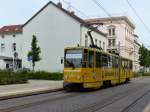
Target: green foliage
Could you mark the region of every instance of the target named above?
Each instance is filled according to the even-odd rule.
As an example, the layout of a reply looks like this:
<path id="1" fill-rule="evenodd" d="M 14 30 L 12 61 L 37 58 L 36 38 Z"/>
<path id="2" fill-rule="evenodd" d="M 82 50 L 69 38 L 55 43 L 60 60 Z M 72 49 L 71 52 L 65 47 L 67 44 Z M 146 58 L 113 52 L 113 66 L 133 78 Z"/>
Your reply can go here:
<path id="1" fill-rule="evenodd" d="M 139 50 L 140 58 L 139 56 L 140 65 L 146 67 L 150 67 L 150 51 L 145 47 L 143 46 L 145 45 L 142 45 Z"/>
<path id="2" fill-rule="evenodd" d="M 28 78 L 31 79 L 44 80 L 62 80 L 63 78 L 63 73 L 51 73 L 43 71 L 39 71 L 37 72 L 29 72 L 28 74 Z"/>
<path id="3" fill-rule="evenodd" d="M 138 77 L 142 76 L 142 73 L 138 72 L 134 72 L 133 75 L 133 77 Z"/>
<path id="4" fill-rule="evenodd" d="M 9 71 L 3 71 L 5 70 L 2 71 L 1 69 L 0 74 L 0 85 L 16 84 L 18 84 L 27 83 L 28 79 L 26 74 L 20 73 L 16 73 Z"/>
<path id="5" fill-rule="evenodd" d="M 141 74 L 144 76 L 150 76 L 150 73 L 148 72 L 146 73 Z"/>
<path id="6" fill-rule="evenodd" d="M 63 73 L 51 73 L 43 71 L 33 72 L 24 71 L 20 72 L 15 72 L 3 70 L 0 70 L 0 85 L 16 84 L 18 84 L 27 83 L 28 81 L 28 79 L 43 80 L 63 80 Z"/>
<path id="7" fill-rule="evenodd" d="M 37 43 L 38 41 L 35 35 L 33 35 L 31 46 L 31 51 L 29 51 L 28 56 L 29 58 L 31 55 L 32 59 L 32 65 L 34 71 L 35 63 L 41 60 L 40 55 L 41 51 L 40 47 L 37 46 Z"/>

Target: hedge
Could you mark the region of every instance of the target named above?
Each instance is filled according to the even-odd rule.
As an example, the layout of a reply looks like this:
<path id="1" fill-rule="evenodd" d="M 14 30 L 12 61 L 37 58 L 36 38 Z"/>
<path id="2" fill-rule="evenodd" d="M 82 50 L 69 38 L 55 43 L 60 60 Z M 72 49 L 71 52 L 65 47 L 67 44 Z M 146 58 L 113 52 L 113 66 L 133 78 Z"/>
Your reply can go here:
<path id="1" fill-rule="evenodd" d="M 141 74 L 144 76 L 150 76 L 150 72 L 148 72 L 146 73 Z"/>
<path id="2" fill-rule="evenodd" d="M 10 71 L 1 71 L 0 69 L 0 85 L 16 84 L 20 84 L 27 83 L 28 79 L 26 74 L 19 73 L 15 73 Z"/>
<path id="3" fill-rule="evenodd" d="M 133 77 L 138 77 L 142 76 L 142 73 L 138 72 L 134 72 L 133 75 Z"/>
<path id="4" fill-rule="evenodd" d="M 62 80 L 63 78 L 63 73 L 51 73 L 43 71 L 39 71 L 37 72 L 28 72 L 27 74 L 29 79 L 33 79 L 42 80 Z"/>
<path id="5" fill-rule="evenodd" d="M 147 72 L 143 73 L 145 72 L 137 72 L 133 73 L 134 78 L 135 77 L 144 76 L 150 76 L 150 72 L 145 73 Z"/>

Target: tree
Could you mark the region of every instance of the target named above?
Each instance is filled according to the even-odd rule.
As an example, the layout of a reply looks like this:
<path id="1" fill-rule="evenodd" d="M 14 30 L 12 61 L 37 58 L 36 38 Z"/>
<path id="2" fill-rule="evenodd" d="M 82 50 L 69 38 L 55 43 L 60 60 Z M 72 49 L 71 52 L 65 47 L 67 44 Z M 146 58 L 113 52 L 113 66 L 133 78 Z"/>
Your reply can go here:
<path id="1" fill-rule="evenodd" d="M 146 47 L 145 49 L 144 45 L 142 45 L 139 50 L 140 58 L 139 56 L 140 65 L 142 66 L 146 66 L 146 62 L 147 52 Z"/>
<path id="2" fill-rule="evenodd" d="M 144 67 L 145 68 L 150 67 L 150 51 L 143 45 L 142 45 L 139 50 L 140 58 L 139 56 L 140 65 Z"/>
<path id="3" fill-rule="evenodd" d="M 29 51 L 28 56 L 28 57 L 32 57 L 32 64 L 33 70 L 34 72 L 35 64 L 35 63 L 41 60 L 40 56 L 41 50 L 39 46 L 37 44 L 38 41 L 35 35 L 34 34 L 32 39 L 31 46 L 31 51 Z"/>

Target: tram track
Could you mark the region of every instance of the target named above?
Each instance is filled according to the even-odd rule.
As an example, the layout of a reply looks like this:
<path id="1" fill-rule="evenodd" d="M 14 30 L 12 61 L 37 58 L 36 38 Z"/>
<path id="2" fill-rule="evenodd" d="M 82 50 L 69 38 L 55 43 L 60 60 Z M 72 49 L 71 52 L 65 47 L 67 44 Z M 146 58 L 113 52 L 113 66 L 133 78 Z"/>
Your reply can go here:
<path id="1" fill-rule="evenodd" d="M 139 97 L 135 100 L 129 105 L 120 112 L 129 112 L 138 102 L 140 100 L 143 98 L 145 98 L 143 97 L 150 93 L 150 90 L 149 90 L 144 93 Z"/>
<path id="2" fill-rule="evenodd" d="M 58 95 L 62 95 L 55 98 L 50 98 L 43 100 L 38 101 L 29 103 L 16 106 L 13 106 L 8 108 L 0 109 L 0 112 L 10 112 L 18 110 L 23 109 L 30 107 L 39 105 L 45 103 L 56 101 L 62 100 L 65 99 L 72 97 L 78 96 L 82 94 L 76 93 L 68 93 L 67 95 L 67 92 L 63 90 L 64 91 L 59 92 L 58 94 L 56 93 Z M 53 96 L 54 95 L 50 96 L 53 97 Z"/>
<path id="3" fill-rule="evenodd" d="M 130 89 L 126 91 L 119 93 L 118 93 L 114 95 L 108 96 L 110 97 L 105 98 L 102 100 L 93 104 L 89 105 L 86 106 L 80 109 L 78 109 L 72 112 L 95 112 L 99 110 L 101 110 L 106 107 L 122 99 L 123 98 L 127 97 L 132 94 L 136 92 L 134 91 L 138 92 L 139 91 L 135 91 L 139 89 L 140 92 L 141 90 L 146 85 L 142 85 L 142 86 L 139 87 L 139 86 L 133 89 L 133 88 Z M 128 112 L 126 110 L 128 109 L 125 110 L 121 112 Z"/>

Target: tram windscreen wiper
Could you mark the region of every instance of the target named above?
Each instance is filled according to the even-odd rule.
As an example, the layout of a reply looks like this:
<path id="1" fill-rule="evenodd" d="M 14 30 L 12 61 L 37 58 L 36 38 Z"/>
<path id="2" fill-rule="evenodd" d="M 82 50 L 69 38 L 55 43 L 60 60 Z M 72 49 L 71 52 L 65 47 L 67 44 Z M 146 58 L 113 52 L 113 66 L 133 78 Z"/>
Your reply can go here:
<path id="1" fill-rule="evenodd" d="M 73 68 L 75 68 L 75 64 L 74 66 L 73 62 L 71 62 L 67 60 L 65 61 Z"/>

